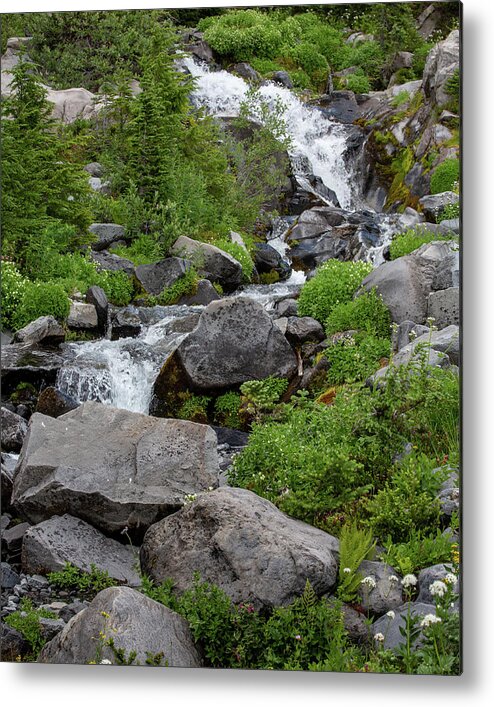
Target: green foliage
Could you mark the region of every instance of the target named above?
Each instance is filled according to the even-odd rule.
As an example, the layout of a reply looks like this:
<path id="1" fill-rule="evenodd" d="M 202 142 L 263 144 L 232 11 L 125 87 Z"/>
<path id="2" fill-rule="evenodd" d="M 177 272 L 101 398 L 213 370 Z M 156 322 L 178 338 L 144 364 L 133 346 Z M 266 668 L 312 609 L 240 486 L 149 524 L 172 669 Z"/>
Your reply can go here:
<path id="1" fill-rule="evenodd" d="M 363 72 L 364 71 L 359 71 L 346 77 L 346 88 L 356 93 L 364 94 L 371 91 L 371 86 L 370 82 L 368 78 Z"/>
<path id="2" fill-rule="evenodd" d="M 342 527 L 339 539 L 339 570 L 337 595 L 340 600 L 347 603 L 354 603 L 358 597 L 358 591 L 360 587 L 362 576 L 358 569 L 362 561 L 373 558 L 374 549 L 376 544 L 369 529 L 365 530 L 359 528 L 354 520 L 352 523 L 347 523 Z"/>
<path id="3" fill-rule="evenodd" d="M 175 304 L 179 301 L 181 297 L 195 294 L 197 290 L 197 286 L 199 279 L 198 275 L 195 269 L 191 267 L 187 270 L 185 274 L 181 277 L 172 285 L 164 290 L 156 299 L 156 303 L 160 304 L 165 306 Z"/>
<path id="4" fill-rule="evenodd" d="M 213 22 L 209 22 L 204 34 L 204 38 L 220 56 L 224 56 L 235 61 L 248 61 L 253 55 L 261 58 L 272 59 L 276 57 L 285 39 L 278 24 L 273 16 L 269 16 L 256 9 L 248 10 L 233 10 L 216 18 Z"/>
<path id="5" fill-rule="evenodd" d="M 20 632 L 29 644 L 31 648 L 31 656 L 34 661 L 46 642 L 46 638 L 43 637 L 43 633 L 40 618 L 57 618 L 56 614 L 47 610 L 34 608 L 31 601 L 24 597 L 21 600 L 18 610 L 5 617 L 5 623 L 12 628 Z"/>
<path id="6" fill-rule="evenodd" d="M 177 414 L 177 418 L 188 420 L 199 423 L 208 424 L 208 408 L 211 398 L 207 396 L 198 396 L 190 393 L 189 395 L 180 408 Z"/>
<path id="7" fill-rule="evenodd" d="M 2 261 L 1 266 L 1 323 L 2 329 L 14 328 L 14 323 L 15 315 L 23 299 L 25 289 L 28 282 L 26 278 L 22 276 L 17 267 L 12 262 Z"/>
<path id="8" fill-rule="evenodd" d="M 239 387 L 243 397 L 242 402 L 246 413 L 253 416 L 259 420 L 263 414 L 272 411 L 276 403 L 288 387 L 288 381 L 283 378 L 278 378 L 271 376 L 262 380 L 253 380 L 245 382 Z"/>
<path id="9" fill-rule="evenodd" d="M 260 274 L 259 278 L 261 284 L 266 285 L 274 284 L 280 280 L 280 276 L 277 270 L 272 269 L 271 271 Z"/>
<path id="10" fill-rule="evenodd" d="M 436 168 L 431 176 L 431 194 L 437 194 L 453 190 L 456 182 L 458 182 L 460 174 L 460 163 L 458 159 L 454 158 L 450 158 L 445 160 Z"/>
<path id="11" fill-rule="evenodd" d="M 76 591 L 88 598 L 92 598 L 98 593 L 109 587 L 115 586 L 119 583 L 109 576 L 107 571 L 98 569 L 94 564 L 91 564 L 90 571 L 86 572 L 77 568 L 70 563 L 66 563 L 64 569 L 56 572 L 48 573 L 48 579 L 50 584 L 61 590 L 70 591 Z"/>
<path id="12" fill-rule="evenodd" d="M 17 309 L 11 316 L 10 322 L 14 330 L 22 328 L 32 321 L 41 316 L 50 315 L 61 321 L 67 318 L 70 310 L 70 301 L 65 291 L 62 286 L 56 283 L 48 282 L 26 282 L 23 289 L 21 300 Z"/>
<path id="13" fill-rule="evenodd" d="M 372 265 L 364 262 L 343 262 L 336 260 L 329 260 L 318 268 L 315 276 L 303 285 L 299 299 L 299 316 L 311 316 L 324 324 L 335 307 L 342 303 L 350 301 L 363 280 L 372 271 Z"/>
<path id="14" fill-rule="evenodd" d="M 403 90 L 398 93 L 391 101 L 391 105 L 396 108 L 401 106 L 409 102 L 410 98 L 410 94 L 405 90 Z"/>
<path id="15" fill-rule="evenodd" d="M 302 42 L 295 45 L 290 49 L 288 54 L 290 58 L 299 70 L 303 70 L 308 75 L 315 86 L 323 84 L 327 80 L 329 67 L 326 58 L 317 50 L 317 46 L 310 42 Z"/>
<path id="16" fill-rule="evenodd" d="M 111 249 L 110 252 L 114 253 L 133 262 L 136 266 L 154 263 L 161 259 L 161 254 L 158 242 L 148 233 L 142 233 L 133 239 L 130 246 L 120 247 Z"/>
<path id="17" fill-rule="evenodd" d="M 449 204 L 445 206 L 440 217 L 439 221 L 446 220 L 455 219 L 460 217 L 460 202 L 453 204 Z"/>
<path id="18" fill-rule="evenodd" d="M 241 401 L 241 397 L 237 392 L 230 391 L 220 396 L 215 400 L 214 409 L 216 423 L 222 426 L 240 430 L 243 426 L 243 422 L 240 415 Z"/>
<path id="19" fill-rule="evenodd" d="M 435 241 L 448 240 L 456 239 L 454 234 L 443 235 L 434 233 L 419 227 L 410 229 L 401 234 L 394 236 L 390 244 L 390 258 L 393 260 L 411 253 L 418 249 L 421 245 Z"/>
<path id="20" fill-rule="evenodd" d="M 400 543 L 394 543 L 389 536 L 385 544 L 385 553 L 382 559 L 402 575 L 411 573 L 416 574 L 425 568 L 438 564 L 448 564 L 452 559 L 452 541 L 450 536 L 442 533 L 439 528 L 435 533 L 425 533 L 421 531 L 411 530 L 408 541 Z"/>
<path id="21" fill-rule="evenodd" d="M 246 283 L 250 283 L 254 267 L 254 263 L 248 250 L 238 243 L 233 242 L 226 239 L 222 239 L 214 242 L 214 245 L 229 254 L 239 262 L 242 266 L 243 280 Z"/>
<path id="22" fill-rule="evenodd" d="M 451 104 L 450 108 L 452 108 L 454 112 L 459 112 L 460 105 L 461 81 L 459 69 L 456 69 L 452 76 L 448 79 L 445 85 L 445 89 L 447 93 L 451 96 Z"/>
<path id="23" fill-rule="evenodd" d="M 440 503 L 437 495 L 447 475 L 445 471 L 438 471 L 436 467 L 437 462 L 428 458 L 422 454 L 414 454 L 409 456 L 398 466 L 385 486 L 368 504 L 367 509 L 371 515 L 371 524 L 374 531 L 381 539 L 389 535 L 394 542 L 406 542 L 413 532 L 421 531 L 425 533 L 434 532 L 439 524 Z"/>
<path id="24" fill-rule="evenodd" d="M 68 232 L 73 242 L 75 233 L 84 234 L 91 221 L 87 175 L 80 166 L 70 163 L 70 147 L 50 117 L 51 107 L 46 100 L 46 91 L 37 78 L 34 65 L 24 60 L 14 67 L 12 85 L 15 92 L 1 103 L 2 125 L 2 230 L 4 254 L 16 260 L 22 270 L 26 265 L 26 260 L 40 240 L 53 240 L 54 230 L 61 234 L 65 245 Z M 67 226 L 72 226 L 75 230 L 67 230 Z"/>
<path id="25" fill-rule="evenodd" d="M 390 335 L 391 321 L 389 311 L 378 292 L 374 288 L 372 291 L 363 294 L 350 301 L 339 304 L 332 311 L 326 322 L 326 335 L 330 336 L 335 333 L 353 330 L 364 331 L 378 338 L 385 339 Z"/>
<path id="26" fill-rule="evenodd" d="M 382 359 L 387 360 L 390 354 L 391 347 L 389 338 L 379 338 L 373 335 L 356 333 L 354 336 L 342 338 L 326 349 L 325 356 L 329 364 L 327 378 L 328 384 L 335 385 L 360 381 L 365 379 L 385 364 Z"/>

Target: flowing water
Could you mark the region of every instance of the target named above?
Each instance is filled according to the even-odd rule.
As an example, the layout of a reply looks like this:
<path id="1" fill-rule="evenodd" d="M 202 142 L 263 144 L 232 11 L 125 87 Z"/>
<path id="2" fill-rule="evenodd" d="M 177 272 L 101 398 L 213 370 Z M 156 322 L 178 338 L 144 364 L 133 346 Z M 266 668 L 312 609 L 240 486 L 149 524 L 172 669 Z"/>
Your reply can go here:
<path id="1" fill-rule="evenodd" d="M 94 400 L 135 412 L 148 413 L 154 381 L 162 365 L 186 334 L 177 332 L 174 325 L 177 319 L 201 311 L 201 307 L 173 306 L 135 309 L 144 323 L 139 337 L 68 344 L 75 356 L 58 372 L 57 387 L 79 401 Z M 301 180 L 310 172 L 321 178 L 324 185 L 335 192 L 342 208 L 349 210 L 364 208 L 356 189 L 357 180 L 344 158 L 349 127 L 328 118 L 316 108 L 307 106 L 287 88 L 269 82 L 259 88 L 262 99 L 272 110 L 278 111 L 285 124 L 291 142 L 290 153 L 293 171 Z M 210 71 L 206 65 L 198 65 L 190 58 L 184 58 L 183 63 L 195 78 L 195 87 L 191 97 L 192 103 L 215 116 L 237 116 L 248 95 L 249 87 L 244 80 L 225 71 Z M 304 272 L 293 271 L 289 280 L 271 285 L 250 285 L 232 296 L 246 296 L 260 303 L 268 312 L 272 312 L 277 301 L 296 295 L 305 280 Z M 396 218 L 380 215 L 381 237 L 379 245 L 368 249 L 367 259 L 377 265 L 382 262 L 384 249 L 396 227 Z M 278 217 L 267 240 L 283 257 L 287 259 L 286 235 L 294 221 L 294 217 Z M 262 115 L 253 114 L 254 119 L 262 119 Z"/>

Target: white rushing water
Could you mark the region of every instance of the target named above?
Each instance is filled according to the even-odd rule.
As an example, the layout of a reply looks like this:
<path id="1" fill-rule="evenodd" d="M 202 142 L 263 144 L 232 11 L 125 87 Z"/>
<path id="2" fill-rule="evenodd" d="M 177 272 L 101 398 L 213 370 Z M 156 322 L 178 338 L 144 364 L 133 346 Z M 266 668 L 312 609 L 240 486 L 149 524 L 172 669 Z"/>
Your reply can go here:
<path id="1" fill-rule="evenodd" d="M 355 183 L 343 157 L 346 148 L 347 130 L 346 126 L 328 118 L 319 110 L 306 105 L 293 93 L 288 89 L 271 81 L 259 87 L 259 93 L 265 103 L 273 109 L 281 105 L 281 117 L 285 123 L 292 145 L 290 152 L 293 167 L 296 172 L 299 165 L 302 176 L 306 171 L 307 159 L 310 163 L 313 174 L 320 177 L 326 186 L 335 192 L 342 208 L 349 209 L 358 208 L 358 200 L 355 190 Z M 246 102 L 249 86 L 246 81 L 225 71 L 210 71 L 206 64 L 196 64 L 192 58 L 188 57 L 181 60 L 196 80 L 196 86 L 192 94 L 192 99 L 195 105 L 204 108 L 209 114 L 217 116 L 238 116 L 242 102 Z M 262 117 L 258 114 L 252 116 L 258 120 Z"/>

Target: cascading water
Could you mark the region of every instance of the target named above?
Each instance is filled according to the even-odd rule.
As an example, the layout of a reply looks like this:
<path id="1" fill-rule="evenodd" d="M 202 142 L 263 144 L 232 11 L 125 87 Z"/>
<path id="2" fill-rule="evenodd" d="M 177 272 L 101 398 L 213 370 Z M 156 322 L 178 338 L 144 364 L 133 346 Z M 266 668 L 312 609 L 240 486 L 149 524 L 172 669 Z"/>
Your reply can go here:
<path id="1" fill-rule="evenodd" d="M 347 127 L 324 116 L 321 111 L 307 106 L 288 89 L 270 81 L 259 87 L 259 94 L 269 107 L 279 106 L 292 146 L 290 151 L 294 172 L 304 177 L 308 161 L 314 175 L 319 176 L 327 187 L 335 192 L 342 208 L 351 210 L 359 207 L 359 202 L 355 190 L 355 181 L 344 159 L 344 155 L 347 145 Z M 207 65 L 195 63 L 191 57 L 182 59 L 184 65 L 197 81 L 191 97 L 194 104 L 198 107 L 202 107 L 210 114 L 216 116 L 238 116 L 242 102 L 246 101 L 250 86 L 241 78 L 224 71 L 210 71 Z M 262 116 L 253 115 L 257 120 L 262 120 Z"/>

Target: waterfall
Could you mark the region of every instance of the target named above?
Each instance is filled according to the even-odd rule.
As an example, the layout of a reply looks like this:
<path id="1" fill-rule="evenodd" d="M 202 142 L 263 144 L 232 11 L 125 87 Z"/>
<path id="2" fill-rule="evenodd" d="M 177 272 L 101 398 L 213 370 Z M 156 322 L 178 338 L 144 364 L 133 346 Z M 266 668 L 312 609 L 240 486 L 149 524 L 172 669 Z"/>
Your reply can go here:
<path id="1" fill-rule="evenodd" d="M 319 177 L 327 187 L 335 192 L 342 208 L 352 211 L 360 206 L 356 190 L 356 181 L 345 161 L 344 155 L 347 145 L 348 127 L 328 118 L 316 108 L 307 106 L 293 93 L 288 89 L 272 82 L 267 82 L 259 88 L 259 93 L 266 104 L 274 109 L 280 105 L 281 115 L 291 141 L 290 155 L 294 172 L 302 176 L 306 175 L 309 165 L 313 174 Z M 195 88 L 192 93 L 192 101 L 198 107 L 202 107 L 210 114 L 216 116 L 238 116 L 241 104 L 246 100 L 249 87 L 246 81 L 223 70 L 211 72 L 206 64 L 196 64 L 191 57 L 183 58 L 183 63 L 196 79 Z M 259 120 L 261 116 L 252 116 Z"/>

